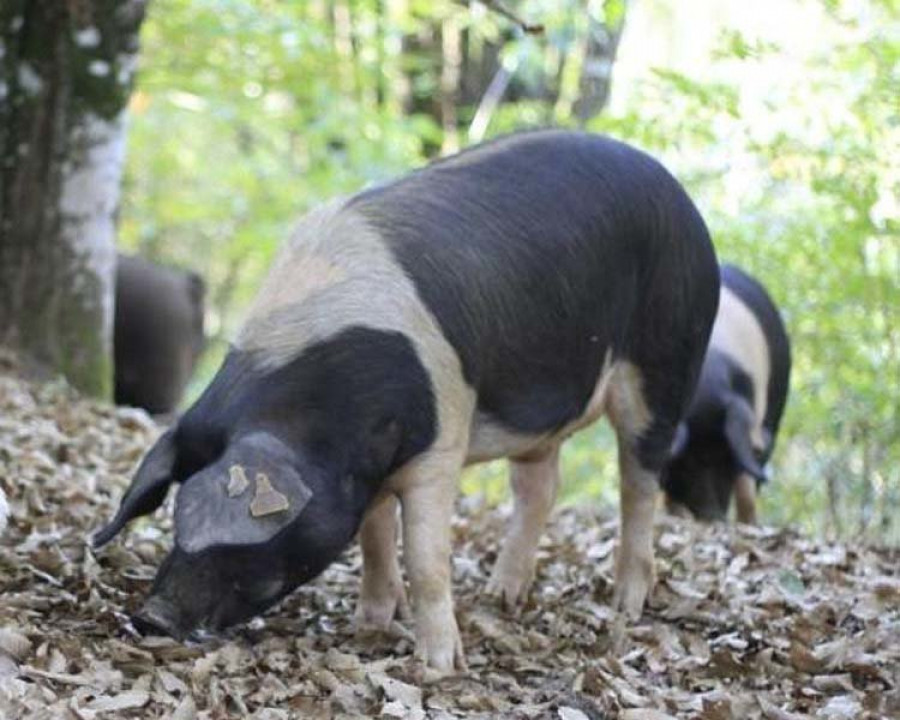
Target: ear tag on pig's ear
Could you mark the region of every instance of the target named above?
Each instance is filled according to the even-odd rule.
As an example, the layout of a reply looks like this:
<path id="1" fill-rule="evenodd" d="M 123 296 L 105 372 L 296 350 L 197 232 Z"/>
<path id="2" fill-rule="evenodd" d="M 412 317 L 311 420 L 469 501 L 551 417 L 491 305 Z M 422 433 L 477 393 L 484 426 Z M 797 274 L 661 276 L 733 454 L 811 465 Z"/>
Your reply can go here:
<path id="1" fill-rule="evenodd" d="M 289 509 L 290 505 L 288 498 L 284 495 L 273 488 L 269 479 L 264 473 L 258 473 L 256 477 L 256 491 L 253 499 L 250 505 L 250 512 L 253 517 L 261 517 L 285 511 Z"/>
<path id="2" fill-rule="evenodd" d="M 236 464 L 229 467 L 229 482 L 226 489 L 229 498 L 238 497 L 244 493 L 250 484 L 243 466 Z"/>
<path id="3" fill-rule="evenodd" d="M 237 440 L 219 462 L 191 478 L 181 486 L 176 502 L 175 513 L 176 544 L 185 552 L 194 553 L 216 546 L 250 546 L 264 544 L 296 520 L 312 497 L 312 491 L 304 482 L 296 466 L 296 456 L 281 441 L 266 433 L 257 433 Z"/>

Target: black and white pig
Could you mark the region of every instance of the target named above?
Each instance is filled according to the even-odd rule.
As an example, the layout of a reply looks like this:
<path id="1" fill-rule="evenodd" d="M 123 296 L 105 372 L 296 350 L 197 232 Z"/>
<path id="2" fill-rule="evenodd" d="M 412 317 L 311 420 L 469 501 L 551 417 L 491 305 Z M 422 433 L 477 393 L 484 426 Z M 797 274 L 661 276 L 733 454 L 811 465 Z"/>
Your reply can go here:
<path id="1" fill-rule="evenodd" d="M 685 508 L 699 518 L 707 520 L 724 519 L 734 495 L 737 521 L 750 524 L 756 523 L 756 496 L 758 485 L 766 481 L 765 466 L 771 456 L 788 395 L 791 359 L 789 339 L 779 311 L 761 284 L 737 267 L 724 264 L 721 269 L 721 291 L 719 307 L 697 388 L 685 420 L 679 427 L 672 449 L 672 458 L 661 476 L 669 509 L 676 513 Z"/>
<path id="2" fill-rule="evenodd" d="M 154 414 L 170 413 L 176 409 L 204 344 L 204 306 L 205 284 L 197 273 L 161 265 L 142 258 L 119 254 L 117 260 L 114 325 L 115 400 L 117 404 L 140 407 Z"/>
<path id="3" fill-rule="evenodd" d="M 442 672 L 464 663 L 451 592 L 451 519 L 460 471 L 467 464 L 508 456 L 516 511 L 488 589 L 512 602 L 521 597 L 533 574 L 535 548 L 557 490 L 559 446 L 571 433 L 607 414 L 619 437 L 622 522 L 613 603 L 635 617 L 640 614 L 653 579 L 652 526 L 659 474 L 695 387 L 716 309 L 719 290 L 718 266 L 703 219 L 679 183 L 653 158 L 614 140 L 573 132 L 541 131 L 512 136 L 463 152 L 393 182 L 319 209 L 302 220 L 269 274 L 229 355 L 204 395 L 148 453 L 111 524 L 94 538 L 98 545 L 108 542 L 130 519 L 158 508 L 173 481 L 181 484 L 175 504 L 175 547 L 158 572 L 150 597 L 135 619 L 141 627 L 182 637 L 196 628 L 217 629 L 252 617 L 325 569 L 360 534 L 364 563 L 357 617 L 364 624 L 385 626 L 407 606 L 395 547 L 399 504 L 407 575 L 412 593 L 418 656 Z"/>

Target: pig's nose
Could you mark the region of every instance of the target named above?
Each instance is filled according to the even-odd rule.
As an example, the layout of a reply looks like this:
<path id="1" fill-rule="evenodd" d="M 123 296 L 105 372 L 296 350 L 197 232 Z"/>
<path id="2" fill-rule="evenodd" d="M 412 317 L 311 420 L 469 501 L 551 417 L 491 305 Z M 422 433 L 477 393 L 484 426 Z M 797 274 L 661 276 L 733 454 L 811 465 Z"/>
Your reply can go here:
<path id="1" fill-rule="evenodd" d="M 178 639 L 181 635 L 178 625 L 173 616 L 174 614 L 167 604 L 156 598 L 151 598 L 137 613 L 132 616 L 132 621 L 135 629 L 143 635 L 167 635 Z"/>

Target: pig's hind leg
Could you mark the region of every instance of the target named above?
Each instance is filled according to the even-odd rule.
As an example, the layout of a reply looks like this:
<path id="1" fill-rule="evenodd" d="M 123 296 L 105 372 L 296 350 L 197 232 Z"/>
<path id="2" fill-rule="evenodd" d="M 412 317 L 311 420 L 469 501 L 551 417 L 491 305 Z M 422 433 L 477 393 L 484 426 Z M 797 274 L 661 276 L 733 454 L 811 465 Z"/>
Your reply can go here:
<path id="1" fill-rule="evenodd" d="M 636 367 L 627 362 L 616 368 L 610 391 L 609 416 L 617 434 L 620 477 L 620 516 L 619 545 L 617 549 L 613 606 L 634 619 L 639 618 L 655 580 L 653 537 L 653 522 L 658 489 L 658 469 L 643 456 L 641 438 L 656 422 L 645 400 L 643 377 Z M 676 423 L 672 422 L 673 434 Z"/>
<path id="2" fill-rule="evenodd" d="M 615 608 L 623 611 L 633 619 L 639 618 L 655 580 L 653 540 L 653 520 L 656 501 L 658 473 L 645 469 L 638 458 L 631 441 L 619 435 L 618 443 L 620 478 L 620 540 L 616 560 L 615 584 L 613 602 Z"/>
<path id="3" fill-rule="evenodd" d="M 692 378 L 702 356 L 702 350 L 681 363 L 682 372 L 670 372 L 677 364 L 663 356 L 652 362 L 646 362 L 640 367 L 624 360 L 616 368 L 610 388 L 608 414 L 617 434 L 620 477 L 620 517 L 619 546 L 617 551 L 613 605 L 634 619 L 639 618 L 655 580 L 653 540 L 653 522 L 659 487 L 659 473 L 666 461 L 684 407 L 692 389 Z"/>
<path id="4" fill-rule="evenodd" d="M 736 478 L 735 487 L 736 517 L 737 521 L 744 524 L 753 525 L 757 524 L 756 504 L 757 482 L 755 478 L 747 473 L 742 473 Z"/>
<path id="5" fill-rule="evenodd" d="M 559 446 L 555 447 L 535 460 L 510 460 L 510 481 L 513 493 L 514 507 L 502 548 L 487 586 L 487 593 L 500 599 L 510 609 L 524 599 L 534 576 L 536 550 L 557 494 L 560 481 L 559 466 Z"/>
<path id="6" fill-rule="evenodd" d="M 398 498 L 391 494 L 377 500 L 367 512 L 360 529 L 360 542 L 363 558 L 362 576 L 359 599 L 356 612 L 356 620 L 359 627 L 383 630 L 388 629 L 395 618 L 408 619 L 410 614 L 397 556 Z"/>

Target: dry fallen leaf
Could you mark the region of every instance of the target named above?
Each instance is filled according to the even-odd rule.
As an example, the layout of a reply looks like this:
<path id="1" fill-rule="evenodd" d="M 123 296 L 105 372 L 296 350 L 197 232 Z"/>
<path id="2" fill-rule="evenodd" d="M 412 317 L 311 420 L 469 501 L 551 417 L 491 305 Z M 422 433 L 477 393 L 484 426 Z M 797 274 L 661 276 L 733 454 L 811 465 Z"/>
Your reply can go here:
<path id="1" fill-rule="evenodd" d="M 32 644 L 25 635 L 11 628 L 0 628 L 0 651 L 4 652 L 13 659 L 20 662 L 24 661 L 32 651 Z"/>
<path id="2" fill-rule="evenodd" d="M 558 708 L 558 717 L 562 720 L 590 720 L 588 715 L 576 708 L 563 706 L 563 707 Z"/>
<path id="3" fill-rule="evenodd" d="M 622 711 L 619 715 L 619 720 L 678 720 L 674 716 L 657 710 L 639 709 L 629 709 Z"/>
<path id="4" fill-rule="evenodd" d="M 148 692 L 144 691 L 127 691 L 114 696 L 102 696 L 92 701 L 85 706 L 86 709 L 99 712 L 119 712 L 132 709 L 141 708 L 149 702 L 150 696 Z"/>

